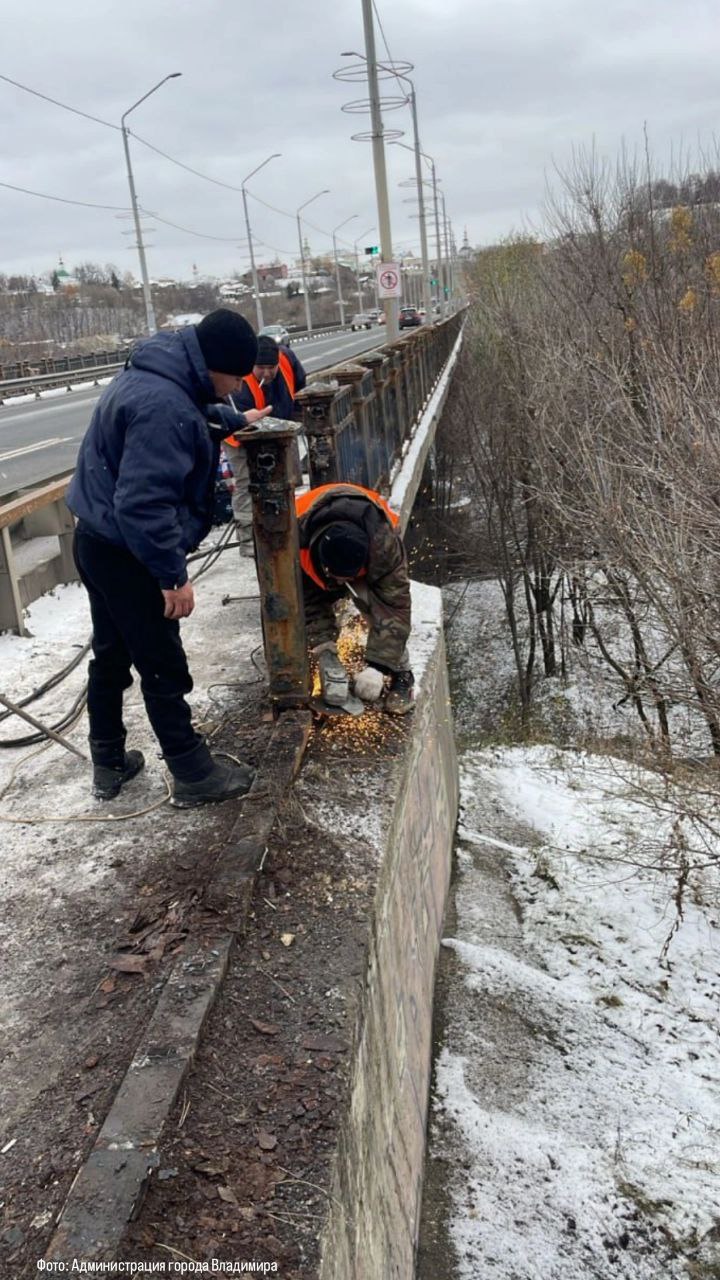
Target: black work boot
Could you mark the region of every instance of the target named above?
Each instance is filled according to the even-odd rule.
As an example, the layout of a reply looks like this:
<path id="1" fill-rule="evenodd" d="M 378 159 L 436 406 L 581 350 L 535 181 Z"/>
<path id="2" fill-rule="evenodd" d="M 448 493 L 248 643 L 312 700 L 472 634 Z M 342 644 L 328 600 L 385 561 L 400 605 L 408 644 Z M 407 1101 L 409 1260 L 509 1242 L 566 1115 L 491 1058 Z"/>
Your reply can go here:
<path id="1" fill-rule="evenodd" d="M 96 799 L 109 800 L 116 797 L 124 784 L 133 778 L 144 766 L 144 757 L 140 751 L 136 750 L 125 751 L 125 734 L 111 741 L 100 741 L 90 738 L 89 742 L 93 769 L 93 795 Z"/>
<path id="2" fill-rule="evenodd" d="M 249 766 L 219 759 L 211 754 L 204 741 L 200 741 L 195 747 L 180 756 L 165 758 L 173 778 L 171 805 L 180 808 L 189 808 L 208 803 L 219 802 L 244 795 L 250 788 L 256 772 Z"/>
<path id="3" fill-rule="evenodd" d="M 393 674 L 388 692 L 385 701 L 385 711 L 393 715 L 405 715 L 414 710 L 414 677 L 412 671 L 404 670 Z"/>

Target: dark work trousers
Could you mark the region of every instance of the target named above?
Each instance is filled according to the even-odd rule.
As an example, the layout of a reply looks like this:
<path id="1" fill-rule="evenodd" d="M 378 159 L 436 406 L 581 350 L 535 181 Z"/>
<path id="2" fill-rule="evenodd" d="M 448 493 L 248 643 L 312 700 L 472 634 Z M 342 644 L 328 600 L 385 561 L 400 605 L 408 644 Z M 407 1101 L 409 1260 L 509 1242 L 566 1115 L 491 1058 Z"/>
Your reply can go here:
<path id="1" fill-rule="evenodd" d="M 201 740 L 191 724 L 191 711 L 184 696 L 194 687 L 180 637 L 179 622 L 164 618 L 164 597 L 155 578 L 128 550 L 116 546 L 90 532 L 81 522 L 75 530 L 74 555 L 79 575 L 89 595 L 93 629 L 92 646 L 94 657 L 89 663 L 88 708 L 91 739 L 108 743 L 124 735 L 122 713 L 123 691 L 132 685 L 131 665 L 139 672 L 146 710 L 165 757 L 172 758 L 192 749 Z"/>

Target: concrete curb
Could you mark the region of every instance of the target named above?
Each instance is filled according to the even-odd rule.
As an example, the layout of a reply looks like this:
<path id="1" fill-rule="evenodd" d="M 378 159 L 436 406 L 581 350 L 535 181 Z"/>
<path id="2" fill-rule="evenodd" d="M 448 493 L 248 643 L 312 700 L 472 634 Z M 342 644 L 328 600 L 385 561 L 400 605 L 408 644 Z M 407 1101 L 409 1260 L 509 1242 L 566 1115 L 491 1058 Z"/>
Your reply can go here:
<path id="1" fill-rule="evenodd" d="M 205 1022 L 223 982 L 237 934 L 242 928 L 250 905 L 254 885 L 279 808 L 301 765 L 312 721 L 309 712 L 287 712 L 275 726 L 252 792 L 247 796 L 206 889 L 204 905 L 218 914 L 217 930 L 196 942 L 191 952 L 179 958 L 172 969 L 94 1145 L 71 1186 L 44 1259 L 51 1261 L 112 1261 L 127 1226 L 140 1209 L 151 1174 L 158 1166 L 161 1134 L 192 1063 Z"/>

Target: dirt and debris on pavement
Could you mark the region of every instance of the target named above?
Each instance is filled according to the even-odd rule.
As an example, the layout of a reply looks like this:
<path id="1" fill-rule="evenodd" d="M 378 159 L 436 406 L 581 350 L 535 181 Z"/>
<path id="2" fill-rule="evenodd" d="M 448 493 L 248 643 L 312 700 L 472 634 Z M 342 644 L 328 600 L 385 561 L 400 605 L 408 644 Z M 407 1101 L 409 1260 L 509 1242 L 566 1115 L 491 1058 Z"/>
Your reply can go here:
<path id="1" fill-rule="evenodd" d="M 0 1276 L 12 1280 L 33 1274 L 76 1171 L 90 1150 L 154 1006 L 168 970 L 190 932 L 203 924 L 202 893 L 214 862 L 240 810 L 239 801 L 192 812 L 152 807 L 165 792 L 163 773 L 136 686 L 127 695 L 128 740 L 146 753 L 146 768 L 118 799 L 104 806 L 90 800 L 87 767 L 56 746 L 26 764 L 27 748 L 0 754 L 0 808 L 8 817 L 57 818 L 54 822 L 0 822 L 3 853 L 0 870 Z M 249 657 L 261 640 L 257 604 L 221 607 L 222 594 L 239 589 L 237 579 L 245 571 L 229 553 L 198 584 L 198 607 L 185 636 L 195 682 L 194 711 L 214 747 L 259 763 L 273 727 L 263 679 Z M 87 633 L 87 609 L 78 588 L 70 586 L 38 602 L 29 613 L 32 637 L 0 636 L 3 677 L 17 698 L 63 664 Z M 41 705 L 39 714 L 49 719 L 72 700 L 85 675 L 81 667 Z M 137 818 L 100 823 L 72 821 L 73 815 L 124 814 L 145 809 Z M 84 748 L 88 722 L 82 720 L 70 734 Z"/>
<path id="2" fill-rule="evenodd" d="M 179 1254 L 195 1260 L 275 1261 L 282 1280 L 295 1280 L 315 1274 L 339 1125 L 347 1102 L 352 1044 L 365 970 L 369 914 L 374 894 L 383 815 L 391 804 L 393 760 L 401 750 L 407 729 L 392 726 L 380 711 L 367 715 L 365 729 L 351 741 L 352 721 L 333 721 L 316 731 L 283 824 L 276 827 L 256 891 L 246 936 L 238 947 L 205 1034 L 185 1093 L 171 1121 L 162 1149 L 159 1176 L 152 1184 L 138 1222 L 129 1229 L 123 1255 L 150 1261 Z M 333 776 L 344 818 L 331 814 L 328 777 Z M 378 795 L 375 832 L 367 823 L 368 793 Z M 367 752 L 368 735 L 384 742 L 381 752 Z M 337 758 L 348 765 L 338 785 Z"/>

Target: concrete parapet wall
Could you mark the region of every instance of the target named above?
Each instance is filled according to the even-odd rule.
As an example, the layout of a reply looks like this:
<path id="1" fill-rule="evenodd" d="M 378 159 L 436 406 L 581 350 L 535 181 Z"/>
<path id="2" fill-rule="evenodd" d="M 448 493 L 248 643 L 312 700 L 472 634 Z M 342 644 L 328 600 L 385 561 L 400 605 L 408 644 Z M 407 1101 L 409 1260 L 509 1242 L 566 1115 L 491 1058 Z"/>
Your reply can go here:
<path id="1" fill-rule="evenodd" d="M 450 709 L 440 592 L 423 586 L 414 596 L 414 611 L 421 597 L 420 653 L 410 654 L 419 680 L 417 705 L 399 772 L 392 816 L 385 832 L 368 940 L 367 965 L 357 1020 L 349 1106 L 341 1126 L 327 1223 L 323 1234 L 319 1280 L 411 1280 L 418 1229 L 430 1074 L 433 988 L 447 892 L 458 801 L 457 766 Z"/>

